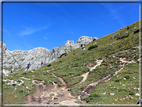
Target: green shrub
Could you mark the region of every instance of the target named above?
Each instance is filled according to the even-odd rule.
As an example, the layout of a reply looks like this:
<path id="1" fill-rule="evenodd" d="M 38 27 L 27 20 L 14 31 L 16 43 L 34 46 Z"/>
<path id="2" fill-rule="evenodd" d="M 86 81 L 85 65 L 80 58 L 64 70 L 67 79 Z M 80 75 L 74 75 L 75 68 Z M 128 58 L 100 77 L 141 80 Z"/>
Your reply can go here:
<path id="1" fill-rule="evenodd" d="M 21 59 L 21 61 L 24 61 L 26 59 Z"/>
<path id="2" fill-rule="evenodd" d="M 62 61 L 59 61 L 59 63 L 62 63 Z"/>
<path id="3" fill-rule="evenodd" d="M 68 89 L 68 91 L 71 91 L 71 89 Z"/>
<path id="4" fill-rule="evenodd" d="M 102 58 L 98 58 L 98 60 L 102 60 Z"/>
<path id="5" fill-rule="evenodd" d="M 122 36 L 117 38 L 117 40 L 119 40 L 125 38 L 129 36 L 129 34 L 125 35 Z"/>
<path id="6" fill-rule="evenodd" d="M 115 82 L 119 82 L 121 80 L 115 80 Z"/>
<path id="7" fill-rule="evenodd" d="M 50 67 L 51 65 L 52 64 L 48 64 L 47 67 Z"/>
<path id="8" fill-rule="evenodd" d="M 11 84 L 14 86 L 16 86 L 16 84 Z"/>
<path id="9" fill-rule="evenodd" d="M 88 97 L 99 97 L 101 96 L 95 93 L 92 94 Z"/>
<path id="10" fill-rule="evenodd" d="M 129 29 L 129 26 L 127 26 L 127 29 Z"/>
<path id="11" fill-rule="evenodd" d="M 134 34 L 139 32 L 139 29 L 138 29 L 134 31 Z"/>
<path id="12" fill-rule="evenodd" d="M 128 91 L 126 89 L 119 89 L 118 92 Z"/>
<path id="13" fill-rule="evenodd" d="M 100 95 L 96 94 L 97 93 L 93 93 L 87 98 L 87 102 L 93 102 L 98 100 L 102 100 L 101 99 Z"/>
<path id="14" fill-rule="evenodd" d="M 129 95 L 136 95 L 132 92 L 130 92 Z"/>
<path id="15" fill-rule="evenodd" d="M 93 45 L 89 47 L 88 50 L 90 50 L 94 48 L 97 48 L 99 46 L 97 45 Z"/>
<path id="16" fill-rule="evenodd" d="M 61 56 L 66 56 L 67 54 L 68 53 L 63 53 L 59 58 L 63 57 Z"/>
<path id="17" fill-rule="evenodd" d="M 127 79 L 129 79 L 131 77 L 127 75 L 127 76 L 124 77 Z"/>
<path id="18" fill-rule="evenodd" d="M 59 87 L 61 87 L 61 84 L 58 84 Z"/>

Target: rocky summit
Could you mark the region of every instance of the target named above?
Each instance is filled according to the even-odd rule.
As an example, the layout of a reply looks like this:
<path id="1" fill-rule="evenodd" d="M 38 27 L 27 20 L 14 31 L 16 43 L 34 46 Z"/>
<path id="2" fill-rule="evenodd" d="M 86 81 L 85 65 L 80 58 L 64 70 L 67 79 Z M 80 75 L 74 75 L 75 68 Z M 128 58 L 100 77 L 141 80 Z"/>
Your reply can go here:
<path id="1" fill-rule="evenodd" d="M 81 44 L 87 44 L 93 41 L 94 40 L 98 39 L 97 37 L 91 38 L 93 37 L 83 36 L 79 38 L 75 44 L 74 45 L 74 41 L 71 41 L 67 40 L 66 44 L 63 46 L 58 47 L 54 47 L 52 51 L 49 50 L 45 48 L 41 47 L 35 48 L 31 50 L 27 51 L 18 50 L 10 51 L 7 48 L 5 44 L 1 42 L 1 45 L 3 45 L 3 66 L 4 70 L 3 73 L 6 74 L 10 73 L 10 70 L 13 70 L 15 72 L 19 70 L 19 69 L 32 70 L 39 68 L 45 65 L 49 64 L 55 60 L 63 54 L 68 53 L 70 51 L 80 47 Z"/>

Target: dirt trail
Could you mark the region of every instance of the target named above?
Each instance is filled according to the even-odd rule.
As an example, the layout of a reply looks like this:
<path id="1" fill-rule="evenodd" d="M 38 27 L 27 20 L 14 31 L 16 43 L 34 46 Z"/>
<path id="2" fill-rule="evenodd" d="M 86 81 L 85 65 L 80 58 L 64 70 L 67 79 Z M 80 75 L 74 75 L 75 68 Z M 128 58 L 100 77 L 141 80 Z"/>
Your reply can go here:
<path id="1" fill-rule="evenodd" d="M 90 72 L 87 72 L 81 75 L 82 77 L 83 75 L 83 78 L 80 83 L 84 82 L 87 78 L 89 73 Z"/>
<path id="2" fill-rule="evenodd" d="M 127 63 L 125 62 L 130 63 L 136 63 L 136 62 L 132 60 L 133 61 L 127 61 L 126 58 L 120 58 L 120 61 L 124 62 L 122 63 Z"/>
<path id="3" fill-rule="evenodd" d="M 98 63 L 93 67 L 90 68 L 90 72 L 91 71 L 97 67 L 98 66 L 100 66 L 103 60 L 97 60 L 96 62 Z"/>
<path id="4" fill-rule="evenodd" d="M 73 105 L 71 104 L 75 105 L 73 104 L 78 105 L 78 104 L 73 102 L 77 101 L 70 93 L 68 90 L 67 86 L 63 79 L 59 77 L 56 76 L 52 73 L 53 76 L 57 78 L 58 78 L 58 79 L 62 84 L 62 88 L 61 89 L 62 93 L 65 92 L 65 94 L 69 97 L 64 100 L 58 103 L 61 104 L 65 104 L 63 105 L 69 104 Z M 58 86 L 58 88 L 59 88 L 59 87 Z"/>
<path id="5" fill-rule="evenodd" d="M 66 87 L 67 86 L 63 79 L 59 77 L 56 76 L 52 73 L 53 76 L 57 78 L 58 78 L 58 79 L 62 84 L 62 86 Z"/>
<path id="6" fill-rule="evenodd" d="M 99 60 L 95 61 L 98 63 L 93 67 L 90 67 L 90 71 L 91 71 L 96 68 L 96 67 L 101 65 L 101 62 L 104 60 Z M 83 78 L 80 83 L 84 82 L 87 78 L 89 73 L 90 72 L 87 72 L 81 75 L 82 77 L 83 75 Z"/>

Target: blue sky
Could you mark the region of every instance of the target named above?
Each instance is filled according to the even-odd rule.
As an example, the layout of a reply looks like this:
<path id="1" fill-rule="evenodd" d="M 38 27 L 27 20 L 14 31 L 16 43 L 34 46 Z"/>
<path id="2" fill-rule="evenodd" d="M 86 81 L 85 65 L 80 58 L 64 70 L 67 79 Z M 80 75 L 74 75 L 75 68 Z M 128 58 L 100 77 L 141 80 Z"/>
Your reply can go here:
<path id="1" fill-rule="evenodd" d="M 121 28 L 125 27 L 139 20 L 139 3 L 3 3 L 3 41 L 6 45 L 9 51 L 18 50 L 30 50 L 34 48 L 41 47 L 48 48 L 46 49 L 52 50 L 54 46 L 55 47 L 61 46 L 65 45 L 66 41 L 69 40 L 74 40 L 75 43 L 79 37 L 83 36 L 96 37 L 100 38 L 106 35 L 114 32 Z"/>

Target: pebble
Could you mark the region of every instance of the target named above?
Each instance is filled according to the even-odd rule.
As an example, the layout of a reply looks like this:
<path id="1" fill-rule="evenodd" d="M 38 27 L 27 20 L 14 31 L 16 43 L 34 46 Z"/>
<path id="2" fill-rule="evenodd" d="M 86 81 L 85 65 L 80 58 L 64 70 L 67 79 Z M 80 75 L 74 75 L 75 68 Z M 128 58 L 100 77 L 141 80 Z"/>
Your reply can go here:
<path id="1" fill-rule="evenodd" d="M 136 93 L 135 96 L 140 96 L 139 93 Z"/>
<path id="2" fill-rule="evenodd" d="M 115 93 L 110 93 L 110 95 L 115 95 Z"/>
<path id="3" fill-rule="evenodd" d="M 124 86 L 125 86 L 125 84 L 121 85 Z"/>
<path id="4" fill-rule="evenodd" d="M 123 78 L 123 80 L 126 80 L 126 78 Z"/>
<path id="5" fill-rule="evenodd" d="M 103 93 L 101 93 L 105 95 L 107 93 L 105 92 Z"/>

